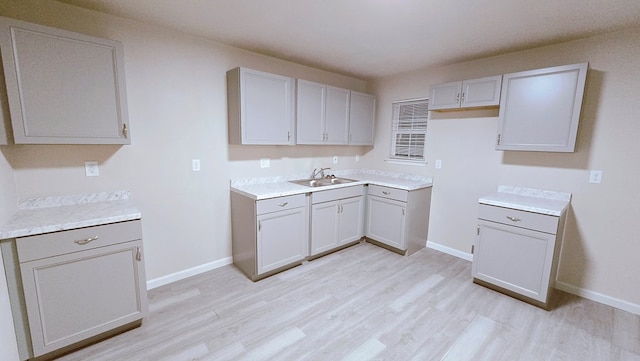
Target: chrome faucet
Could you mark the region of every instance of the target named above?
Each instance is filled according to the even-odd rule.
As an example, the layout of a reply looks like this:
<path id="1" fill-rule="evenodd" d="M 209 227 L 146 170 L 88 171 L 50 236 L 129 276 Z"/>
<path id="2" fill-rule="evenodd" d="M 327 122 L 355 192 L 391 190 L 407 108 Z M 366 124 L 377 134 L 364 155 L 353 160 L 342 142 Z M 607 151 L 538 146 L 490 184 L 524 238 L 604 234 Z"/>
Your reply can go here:
<path id="1" fill-rule="evenodd" d="M 321 168 L 319 169 L 315 167 L 311 175 L 310 179 L 316 179 L 319 174 L 321 179 L 326 177 L 324 171 L 327 170 L 332 169 L 330 168 Z"/>

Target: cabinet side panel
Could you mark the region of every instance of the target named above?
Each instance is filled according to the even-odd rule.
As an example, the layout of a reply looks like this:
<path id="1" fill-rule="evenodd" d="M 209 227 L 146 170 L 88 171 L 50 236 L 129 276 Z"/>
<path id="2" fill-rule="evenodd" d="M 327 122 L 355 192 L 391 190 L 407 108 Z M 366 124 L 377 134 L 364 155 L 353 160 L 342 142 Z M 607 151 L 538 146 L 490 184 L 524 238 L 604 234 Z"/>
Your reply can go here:
<path id="1" fill-rule="evenodd" d="M 425 247 L 428 239 L 428 231 L 430 214 L 431 192 L 432 188 L 431 187 L 408 192 L 407 211 L 407 223 L 406 228 L 407 236 L 406 240 L 407 244 L 407 254 L 409 255 Z"/>
<path id="2" fill-rule="evenodd" d="M 5 80 L 2 63 L 0 60 L 0 145 L 7 145 L 13 143 L 13 135 L 11 123 L 11 119 L 9 109 L 6 87 L 4 86 Z"/>
<path id="3" fill-rule="evenodd" d="M 28 327 L 28 321 L 20 272 L 16 246 L 15 245 L 15 240 L 4 240 L 0 241 L 0 245 L 9 295 L 14 326 L 19 355 L 21 360 L 25 360 L 33 356 L 32 351 L 31 340 Z"/>
<path id="4" fill-rule="evenodd" d="M 235 192 L 231 192 L 231 208 L 232 230 L 232 251 L 234 264 L 250 278 L 254 278 L 257 272 L 256 265 L 256 220 L 255 201 L 249 198 Z"/>
<path id="5" fill-rule="evenodd" d="M 240 101 L 240 67 L 227 71 L 227 98 L 228 120 L 228 140 L 230 144 L 240 144 L 241 140 Z"/>

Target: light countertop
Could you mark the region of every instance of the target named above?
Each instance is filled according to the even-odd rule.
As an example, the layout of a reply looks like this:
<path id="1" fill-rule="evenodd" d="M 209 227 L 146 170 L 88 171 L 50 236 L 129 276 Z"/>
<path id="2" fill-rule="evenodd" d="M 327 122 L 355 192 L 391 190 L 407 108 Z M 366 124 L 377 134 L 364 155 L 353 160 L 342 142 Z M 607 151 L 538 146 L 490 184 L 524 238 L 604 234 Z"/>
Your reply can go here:
<path id="1" fill-rule="evenodd" d="M 21 202 L 16 213 L 7 223 L 0 228 L 0 239 L 14 238 L 105 224 L 140 219 L 142 214 L 130 201 L 128 191 L 116 191 L 90 194 L 56 197 L 34 198 Z"/>
<path id="2" fill-rule="evenodd" d="M 526 188 L 500 185 L 498 188 L 498 192 L 485 196 L 479 198 L 479 203 L 482 204 L 502 207 L 542 214 L 555 216 L 559 216 L 566 210 L 570 203 L 571 197 L 571 193 L 567 193 Z"/>
<path id="3" fill-rule="evenodd" d="M 346 178 L 355 180 L 356 182 L 319 187 L 309 187 L 289 182 L 292 180 L 303 179 L 308 179 L 310 175 L 297 175 L 278 177 L 250 178 L 235 180 L 231 180 L 231 190 L 257 200 L 272 198 L 337 188 L 346 187 L 363 184 L 372 184 L 407 190 L 413 190 L 430 187 L 433 185 L 432 178 L 406 174 L 365 169 L 357 169 L 355 170 L 340 170 L 326 172 L 341 178 Z"/>

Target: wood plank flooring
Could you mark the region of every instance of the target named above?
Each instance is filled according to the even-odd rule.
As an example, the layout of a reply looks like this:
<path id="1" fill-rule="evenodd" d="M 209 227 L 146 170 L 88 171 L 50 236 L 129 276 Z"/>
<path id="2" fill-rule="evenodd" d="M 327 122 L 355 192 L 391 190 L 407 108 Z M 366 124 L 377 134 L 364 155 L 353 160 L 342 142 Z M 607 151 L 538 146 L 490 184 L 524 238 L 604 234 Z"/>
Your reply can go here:
<path id="1" fill-rule="evenodd" d="M 150 314 L 140 327 L 64 356 L 60 360 L 172 360 L 446 360 L 450 361 L 471 360 L 640 360 L 640 317 L 629 313 L 558 291 L 551 311 L 546 311 L 472 283 L 469 262 L 429 249 L 424 249 L 407 258 L 367 243 L 359 244 L 254 283 L 232 265 L 149 291 Z"/>

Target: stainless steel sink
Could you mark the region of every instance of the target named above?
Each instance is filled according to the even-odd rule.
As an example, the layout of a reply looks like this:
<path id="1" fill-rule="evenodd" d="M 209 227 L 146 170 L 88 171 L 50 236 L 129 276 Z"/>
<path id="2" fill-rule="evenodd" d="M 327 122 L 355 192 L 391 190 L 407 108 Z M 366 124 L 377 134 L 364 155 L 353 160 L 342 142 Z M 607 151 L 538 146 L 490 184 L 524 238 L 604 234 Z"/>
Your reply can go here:
<path id="1" fill-rule="evenodd" d="M 355 182 L 355 180 L 344 178 L 325 178 L 327 179 L 322 179 L 321 182 L 324 182 L 330 184 L 342 184 Z"/>
<path id="2" fill-rule="evenodd" d="M 315 180 L 304 179 L 303 180 L 299 180 L 289 181 L 292 183 L 310 187 L 316 187 L 328 185 L 320 182 L 320 180 L 314 179 Z"/>
<path id="3" fill-rule="evenodd" d="M 344 178 L 323 178 L 321 179 L 316 179 L 308 180 L 310 179 L 297 180 L 289 181 L 292 183 L 310 187 L 317 187 L 335 185 L 339 184 L 343 184 L 355 182 L 355 180 Z"/>

